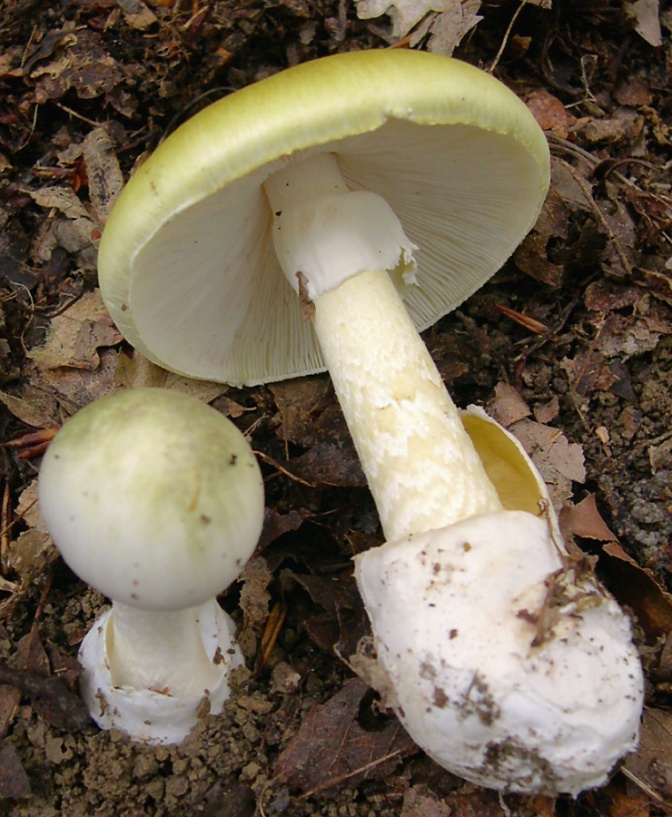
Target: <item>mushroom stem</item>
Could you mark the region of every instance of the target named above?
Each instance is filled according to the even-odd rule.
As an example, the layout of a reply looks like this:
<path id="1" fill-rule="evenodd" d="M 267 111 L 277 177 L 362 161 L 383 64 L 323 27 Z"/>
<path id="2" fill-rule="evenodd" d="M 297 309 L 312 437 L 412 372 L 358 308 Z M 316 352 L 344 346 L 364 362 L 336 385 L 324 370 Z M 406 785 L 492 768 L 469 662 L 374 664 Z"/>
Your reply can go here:
<path id="1" fill-rule="evenodd" d="M 501 503 L 427 349 L 414 327 L 387 271 L 363 272 L 315 300 L 315 327 L 334 386 L 370 486 L 387 540 L 392 542 L 411 534 L 442 528 L 467 517 L 502 509 Z"/>
<path id="2" fill-rule="evenodd" d="M 464 428 L 437 369 L 404 306 L 398 291 L 414 280 L 413 246 L 386 200 L 371 191 L 349 191 L 334 154 L 321 153 L 287 165 L 268 178 L 264 184 L 274 216 L 274 242 L 279 262 L 290 284 L 314 304 L 314 325 L 319 343 L 380 515 L 382 527 L 388 541 L 442 527 L 470 516 L 502 509 L 501 503 Z"/>
<path id="3" fill-rule="evenodd" d="M 202 605 L 175 611 L 143 610 L 118 602 L 114 603 L 107 634 L 107 651 L 113 686 L 146 689 L 167 693 L 174 697 L 197 697 L 214 688 L 220 681 L 221 671 L 209 655 L 201 637 L 200 618 L 212 614 L 208 607 L 218 604 L 214 599 Z M 222 650 L 221 637 L 217 645 Z"/>

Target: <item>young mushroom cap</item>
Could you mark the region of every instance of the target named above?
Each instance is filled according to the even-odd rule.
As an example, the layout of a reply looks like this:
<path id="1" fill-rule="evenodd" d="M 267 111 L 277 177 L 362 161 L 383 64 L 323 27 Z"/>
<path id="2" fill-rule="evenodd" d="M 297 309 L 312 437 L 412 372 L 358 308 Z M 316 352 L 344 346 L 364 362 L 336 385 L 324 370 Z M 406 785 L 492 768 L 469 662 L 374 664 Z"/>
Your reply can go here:
<path id="1" fill-rule="evenodd" d="M 233 638 L 234 626 L 215 598 L 235 580 L 255 548 L 263 524 L 264 494 L 260 469 L 247 441 L 234 425 L 218 411 L 186 395 L 161 389 L 126 390 L 88 405 L 67 421 L 50 445 L 40 468 L 39 504 L 49 530 L 65 561 L 79 577 L 113 599 L 112 609 L 102 614 L 84 639 L 80 651 L 82 693 L 94 719 L 103 728 L 117 727 L 136 740 L 157 743 L 179 743 L 197 722 L 207 701 L 210 712 L 219 712 L 230 693 L 229 674 L 243 660 Z"/>
<path id="2" fill-rule="evenodd" d="M 506 260 L 537 219 L 549 182 L 548 148 L 543 134 L 523 102 L 493 77 L 469 65 L 437 55 L 397 49 L 340 54 L 293 67 L 224 98 L 200 112 L 174 132 L 136 172 L 114 206 L 101 241 L 99 264 L 101 289 L 111 315 L 128 340 L 155 363 L 187 375 L 236 384 L 255 384 L 324 370 L 325 364 L 313 327 L 304 317 L 307 300 L 332 287 L 379 253 L 385 268 L 396 267 L 395 283 L 405 291 L 405 304 L 418 330 L 428 327 L 479 288 Z M 343 258 L 343 269 L 331 264 L 324 277 L 311 275 L 300 300 L 292 290 L 302 289 L 293 268 L 283 275 L 274 244 L 282 234 L 283 211 L 269 204 L 273 174 L 308 160 L 324 166 L 331 162 L 354 202 L 321 250 L 332 261 Z M 342 229 L 356 225 L 362 215 L 369 255 Z M 285 221 L 304 216 L 284 212 Z M 300 171 L 305 181 L 314 174 Z"/>
<path id="3" fill-rule="evenodd" d="M 40 468 L 39 503 L 49 530 L 66 563 L 80 578 L 114 600 L 145 610 L 176 610 L 206 602 L 230 585 L 238 576 L 257 543 L 263 519 L 263 485 L 258 465 L 247 441 L 229 420 L 209 406 L 183 394 L 160 389 L 135 389 L 117 393 L 86 406 L 63 425 L 47 452 Z"/>

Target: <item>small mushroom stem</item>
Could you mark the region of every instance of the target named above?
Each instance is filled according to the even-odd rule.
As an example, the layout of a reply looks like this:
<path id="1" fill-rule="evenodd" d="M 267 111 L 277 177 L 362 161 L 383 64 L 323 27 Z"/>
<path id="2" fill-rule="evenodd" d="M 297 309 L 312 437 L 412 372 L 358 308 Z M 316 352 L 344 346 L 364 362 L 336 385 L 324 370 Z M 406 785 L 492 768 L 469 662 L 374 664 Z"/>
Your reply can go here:
<path id="1" fill-rule="evenodd" d="M 113 686 L 137 689 L 150 689 L 183 698 L 197 697 L 214 688 L 219 682 L 221 673 L 206 652 L 198 622 L 202 616 L 212 615 L 209 607 L 218 603 L 214 600 L 196 607 L 172 611 L 144 610 L 114 601 L 107 633 L 107 651 Z"/>
<path id="2" fill-rule="evenodd" d="M 306 289 L 301 294 L 314 302 L 314 328 L 378 510 L 386 539 L 392 540 L 448 525 L 467 517 L 501 509 L 501 504 L 437 370 L 396 289 L 413 277 L 412 246 L 390 206 L 379 196 L 369 191 L 349 191 L 334 155 L 323 153 L 283 167 L 266 181 L 265 187 L 274 216 L 274 240 L 279 261 L 289 282 L 296 290 L 298 277 Z"/>

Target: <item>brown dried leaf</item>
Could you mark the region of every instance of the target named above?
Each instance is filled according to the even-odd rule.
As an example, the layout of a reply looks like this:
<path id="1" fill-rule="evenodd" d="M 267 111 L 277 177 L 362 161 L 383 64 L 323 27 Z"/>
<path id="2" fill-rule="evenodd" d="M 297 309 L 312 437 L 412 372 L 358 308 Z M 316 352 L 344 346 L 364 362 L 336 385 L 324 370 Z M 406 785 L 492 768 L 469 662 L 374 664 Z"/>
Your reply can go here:
<path id="1" fill-rule="evenodd" d="M 598 510 L 594 494 L 590 494 L 578 504 L 568 503 L 561 511 L 561 523 L 564 530 L 568 531 L 571 535 L 606 542 L 616 542 L 617 538 L 608 527 Z"/>
<path id="2" fill-rule="evenodd" d="M 106 223 L 109 212 L 113 203 L 124 184 L 124 179 L 110 138 L 105 128 L 100 127 L 93 130 L 85 139 L 83 145 L 83 158 L 85 164 L 91 203 L 97 222 L 102 226 Z"/>
<path id="3" fill-rule="evenodd" d="M 436 794 L 432 792 L 425 786 L 420 785 L 411 787 L 404 792 L 403 802 L 400 817 L 449 817 L 454 814 L 453 810 L 450 805 L 443 800 L 438 798 Z"/>
<path id="4" fill-rule="evenodd" d="M 559 508 L 572 494 L 572 482 L 584 483 L 586 476 L 583 449 L 581 445 L 569 442 L 563 433 L 558 429 L 526 419 L 516 423 L 509 429 L 519 440 L 533 461 L 547 485 L 554 505 Z"/>
<path id="5" fill-rule="evenodd" d="M 95 370 L 100 364 L 100 358 L 97 352 L 97 348 L 113 346 L 121 342 L 123 337 L 114 325 L 103 303 L 99 289 L 85 294 L 63 313 L 52 320 L 45 344 L 30 351 L 29 356 L 36 364 L 40 370 L 46 370 L 67 367 L 78 369 Z"/>
<path id="6" fill-rule="evenodd" d="M 642 779 L 663 797 L 667 799 L 672 797 L 672 713 L 657 709 L 645 709 L 640 734 L 640 742 L 637 752 L 626 759 L 625 767 L 638 778 Z"/>
<path id="7" fill-rule="evenodd" d="M 347 445 L 343 447 L 326 442 L 316 445 L 304 454 L 291 460 L 287 465 L 292 473 L 304 480 L 318 486 L 322 485 L 344 487 L 359 487 L 364 486 L 368 483 L 353 445 Z"/>
<path id="8" fill-rule="evenodd" d="M 367 731 L 360 724 L 357 719 L 368 686 L 358 679 L 350 679 L 340 691 L 324 704 L 313 706 L 304 719 L 297 733 L 279 757 L 274 770 L 276 775 L 283 776 L 291 788 L 297 788 L 308 794 L 337 790 L 344 786 L 353 786 L 364 780 L 384 779 L 402 758 L 418 750 L 396 719 L 391 718 L 382 729 Z"/>
<path id="9" fill-rule="evenodd" d="M 60 421 L 57 401 L 53 395 L 43 389 L 38 388 L 27 382 L 23 387 L 20 396 L 0 392 L 0 402 L 18 419 L 25 424 L 34 428 L 43 428 L 58 425 Z"/>
<path id="10" fill-rule="evenodd" d="M 117 365 L 118 353 L 115 349 L 106 349 L 99 353 L 99 365 L 94 369 L 63 367 L 40 370 L 35 367 L 30 374 L 33 383 L 46 389 L 50 389 L 61 403 L 66 407 L 69 413 L 73 413 L 78 409 L 95 400 L 113 393 L 114 389 L 114 377 Z"/>
<path id="11" fill-rule="evenodd" d="M 293 442 L 308 447 L 324 440 L 320 432 L 329 430 L 329 425 L 335 421 L 338 413 L 336 409 L 330 382 L 326 377 L 314 376 L 269 384 L 268 388 L 273 394 L 282 422 L 279 432 L 283 440 Z M 346 433 L 345 422 L 340 420 Z"/>
<path id="12" fill-rule="evenodd" d="M 158 18 L 145 3 L 140 0 L 118 0 L 118 3 L 122 10 L 125 20 L 134 28 L 141 30 L 145 30 L 158 22 Z"/>
<path id="13" fill-rule="evenodd" d="M 649 817 L 651 806 L 650 798 L 648 794 L 630 785 L 625 786 L 623 776 L 618 776 L 603 790 L 604 817 Z"/>
<path id="14" fill-rule="evenodd" d="M 492 791 L 476 787 L 469 787 L 450 793 L 446 796 L 439 796 L 426 786 L 421 784 L 410 787 L 405 793 L 400 817 L 503 817 L 512 813 L 503 802 L 501 796 Z M 540 817 L 553 817 L 554 813 L 553 802 L 550 798 L 537 797 L 523 813 Z"/>
<path id="15" fill-rule="evenodd" d="M 609 541 L 603 547 L 600 562 L 608 576 L 608 586 L 620 602 L 629 606 L 634 612 L 640 625 L 648 637 L 652 638 L 672 632 L 672 596 L 665 592 L 656 580 L 652 572 L 639 566 L 622 548 L 616 541 Z"/>
<path id="16" fill-rule="evenodd" d="M 126 388 L 139 388 L 148 387 L 179 391 L 206 403 L 210 403 L 216 400 L 229 391 L 229 387 L 225 384 L 201 380 L 195 380 L 166 370 L 151 362 L 135 349 L 130 356 L 123 351 L 119 353 L 114 381 L 115 391 Z M 226 398 L 228 410 L 224 411 L 227 416 L 235 418 L 242 415 L 246 409 L 233 401 Z M 218 405 L 217 409 L 222 410 L 224 406 Z"/>
<path id="17" fill-rule="evenodd" d="M 570 382 L 572 392 L 582 396 L 599 391 L 613 391 L 624 396 L 632 390 L 629 375 L 623 367 L 618 365 L 618 361 L 608 362 L 602 353 L 593 349 L 584 349 L 579 351 L 573 360 L 565 359 L 561 364 L 562 368 L 566 371 Z"/>
<path id="18" fill-rule="evenodd" d="M 450 56 L 454 49 L 468 32 L 482 19 L 477 13 L 480 7 L 480 0 L 356 0 L 357 14 L 360 19 L 371 19 L 387 14 L 392 22 L 392 36 L 397 39 L 402 39 L 415 29 L 409 43 L 414 46 L 430 32 L 434 33 L 435 41 L 432 48 L 430 40 L 430 50 Z"/>
<path id="19" fill-rule="evenodd" d="M 552 186 L 545 201 L 540 215 L 534 228 L 523 241 L 514 254 L 514 260 L 519 269 L 531 278 L 538 280 L 554 288 L 561 285 L 564 273 L 564 268 L 562 264 L 555 263 L 548 258 L 549 243 L 558 239 L 566 240 L 568 236 L 569 211 L 559 193 Z"/>
<path id="20" fill-rule="evenodd" d="M 488 403 L 488 412 L 493 418 L 505 428 L 508 428 L 515 423 L 530 416 L 531 411 L 527 404 L 516 389 L 507 383 L 500 381 L 495 387 L 493 399 Z"/>
<path id="21" fill-rule="evenodd" d="M 123 68 L 102 47 L 100 34 L 89 29 L 83 28 L 75 31 L 69 31 L 58 43 L 59 48 L 53 52 L 58 55 L 51 62 L 32 71 L 30 77 L 36 80 L 35 95 L 37 103 L 41 105 L 51 99 L 60 99 L 68 90 L 73 89 L 80 98 L 91 99 L 111 91 L 125 79 Z"/>
<path id="22" fill-rule="evenodd" d="M 279 512 L 273 508 L 266 508 L 265 512 L 263 528 L 257 548 L 258 553 L 263 552 L 267 547 L 281 536 L 289 532 L 293 532 L 299 529 L 303 523 L 304 519 L 298 512 L 293 510 L 285 514 Z"/>
<path id="23" fill-rule="evenodd" d="M 660 12 L 658 0 L 636 0 L 633 2 L 624 2 L 624 9 L 633 19 L 635 31 L 651 46 L 658 47 L 662 45 L 662 34 L 660 20 Z"/>
<path id="24" fill-rule="evenodd" d="M 566 139 L 569 132 L 569 128 L 575 121 L 575 117 L 568 113 L 563 103 L 557 98 L 544 89 L 540 89 L 531 92 L 525 101 L 528 107 L 543 130 L 552 133 L 559 138 Z"/>
<path id="25" fill-rule="evenodd" d="M 596 505 L 595 498 L 592 494 L 576 505 L 568 504 L 561 513 L 561 527 L 570 535 L 604 542 L 600 559 L 600 566 L 604 571 L 609 588 L 620 603 L 629 606 L 635 614 L 639 623 L 648 637 L 655 638 L 672 632 L 672 598 L 659 584 L 650 570 L 641 567 L 623 549 L 602 518 Z"/>
<path id="26" fill-rule="evenodd" d="M 82 700 L 71 692 L 59 678 L 54 676 L 46 676 L 38 672 L 26 669 L 16 670 L 0 660 L 0 684 L 9 684 L 31 698 L 32 707 L 45 722 L 58 728 L 79 731 L 90 725 L 91 721 L 88 709 Z"/>

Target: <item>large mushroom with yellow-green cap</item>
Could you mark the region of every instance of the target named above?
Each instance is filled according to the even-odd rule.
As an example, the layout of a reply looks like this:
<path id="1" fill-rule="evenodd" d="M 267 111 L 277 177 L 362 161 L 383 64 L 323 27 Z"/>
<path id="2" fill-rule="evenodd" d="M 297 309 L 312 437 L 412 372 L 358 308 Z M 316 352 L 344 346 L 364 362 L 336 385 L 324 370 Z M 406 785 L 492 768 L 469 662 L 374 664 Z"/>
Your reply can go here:
<path id="1" fill-rule="evenodd" d="M 587 776 L 568 758 L 582 739 L 581 711 L 562 706 L 548 729 L 542 722 L 548 707 L 525 716 L 524 685 L 508 674 L 506 690 L 497 689 L 497 666 L 481 678 L 477 665 L 487 650 L 508 650 L 507 640 L 485 638 L 486 618 L 470 633 L 475 650 L 451 654 L 449 626 L 427 660 L 422 648 L 439 633 L 423 619 L 428 609 L 458 591 L 450 576 L 469 569 L 453 555 L 469 551 L 471 535 L 478 536 L 478 582 L 489 549 L 516 542 L 514 596 L 502 601 L 507 610 L 541 621 L 545 593 L 567 561 L 564 547 L 537 473 L 497 424 L 464 423 L 418 333 L 466 299 L 498 270 L 537 220 L 549 185 L 549 153 L 544 135 L 524 103 L 493 77 L 460 61 L 419 52 L 388 50 L 335 55 L 286 70 L 212 104 L 175 131 L 137 171 L 115 205 L 100 244 L 100 282 L 106 304 L 125 337 L 156 364 L 192 377 L 252 385 L 328 369 L 373 494 L 387 543 L 358 558 L 356 576 L 370 614 L 387 697 L 415 740 L 443 765 L 479 783 L 501 789 L 575 792 L 604 780 L 614 762 L 636 742 L 641 699 L 641 673 L 624 614 L 602 591 L 588 594 L 609 620 L 606 679 L 629 702 L 626 725 L 615 728 L 609 714 L 599 724 L 609 751 Z M 574 638 L 557 679 L 578 678 L 572 694 L 596 701 L 590 659 L 592 632 L 587 624 Z M 567 629 L 559 625 L 537 644 L 526 628 L 517 627 L 518 671 L 543 672 L 558 659 L 525 662 L 525 656 L 567 642 Z M 422 543 L 412 571 L 414 598 L 386 592 L 393 584 L 403 590 L 404 561 L 394 575 L 387 557 L 416 552 L 416 541 Z M 439 708 L 409 680 L 434 671 Z M 553 613 L 567 623 L 594 620 L 570 604 Z M 528 577 L 520 553 L 541 555 Z M 474 692 L 490 704 L 469 709 Z M 512 470 L 522 478 L 514 483 L 497 477 Z M 599 755 L 601 735 L 596 735 L 591 756 Z M 438 718 L 438 709 L 452 711 L 454 718 Z M 554 695 L 550 681 L 541 697 Z M 524 496 L 510 496 L 514 484 Z"/>
<path id="2" fill-rule="evenodd" d="M 502 265 L 536 221 L 549 184 L 549 155 L 545 137 L 524 103 L 495 78 L 465 63 L 435 55 L 401 50 L 381 50 L 337 55 L 294 67 L 226 97 L 200 112 L 172 134 L 134 175 L 116 203 L 102 237 L 99 260 L 100 283 L 105 302 L 120 330 L 139 351 L 163 367 L 193 377 L 250 385 L 329 370 L 389 539 L 437 526 L 434 513 L 449 501 L 475 513 L 486 506 L 493 490 L 472 490 L 469 480 L 444 486 L 456 458 L 451 438 L 462 424 L 419 334 L 473 293 Z M 459 454 L 480 477 L 480 461 L 468 451 Z"/>

